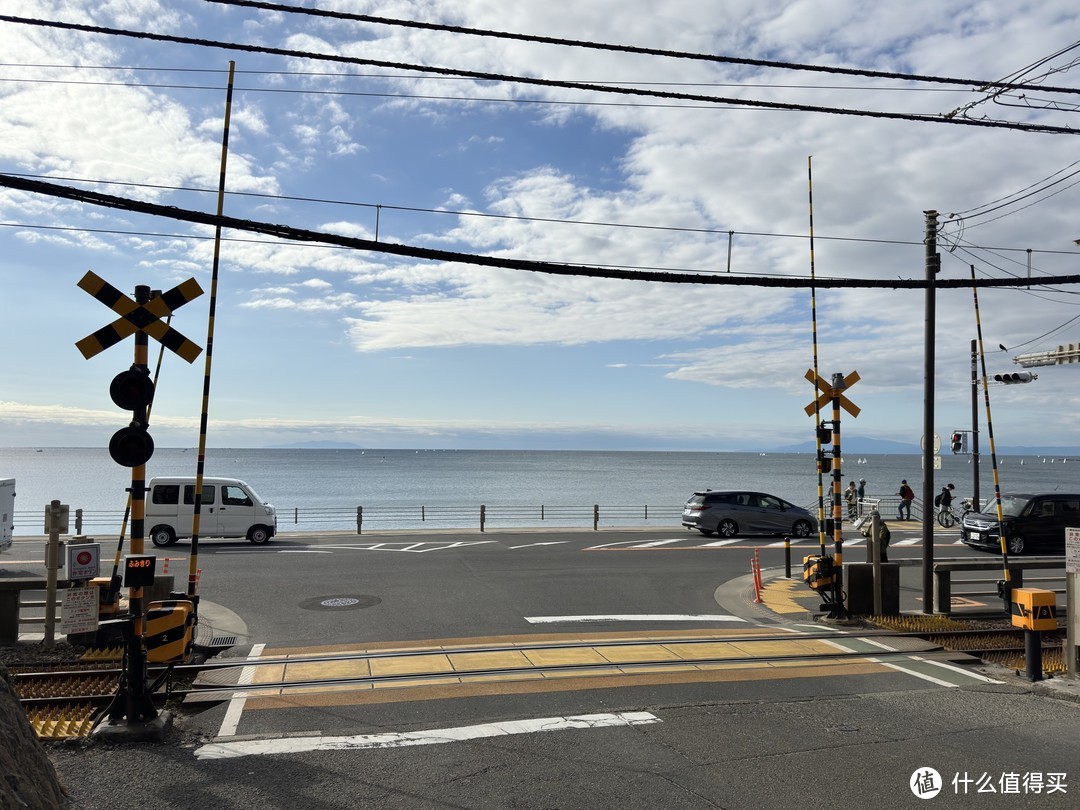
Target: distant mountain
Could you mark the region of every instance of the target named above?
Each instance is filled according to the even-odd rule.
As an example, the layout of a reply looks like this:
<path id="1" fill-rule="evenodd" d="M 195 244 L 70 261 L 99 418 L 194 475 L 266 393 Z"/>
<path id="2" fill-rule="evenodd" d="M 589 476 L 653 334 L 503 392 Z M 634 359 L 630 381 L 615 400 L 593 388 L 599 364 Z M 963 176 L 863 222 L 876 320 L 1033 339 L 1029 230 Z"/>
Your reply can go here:
<path id="1" fill-rule="evenodd" d="M 1034 446 L 1003 446 L 996 449 L 997 453 L 1007 455 L 1039 456 L 1056 457 L 1080 457 L 1080 447 L 1056 447 Z M 980 448 L 980 454 L 989 455 L 989 447 L 983 444 Z"/>
<path id="2" fill-rule="evenodd" d="M 921 451 L 918 445 L 887 440 L 859 437 L 847 437 L 842 435 L 841 449 L 847 454 L 919 454 Z M 817 448 L 815 441 L 807 441 L 802 443 L 773 448 L 772 452 L 798 453 L 803 452 L 815 452 Z"/>
<path id="3" fill-rule="evenodd" d="M 845 454 L 898 454 L 921 455 L 922 451 L 919 445 L 871 438 L 842 436 L 842 448 Z M 1063 457 L 1080 457 L 1080 447 L 1010 446 L 998 446 L 995 451 L 1000 455 Z M 817 451 L 815 441 L 807 441 L 802 443 L 773 448 L 771 452 L 797 453 Z M 988 458 L 991 452 L 985 438 L 980 447 L 980 454 Z M 939 454 L 949 454 L 947 436 L 942 439 L 942 448 Z"/>

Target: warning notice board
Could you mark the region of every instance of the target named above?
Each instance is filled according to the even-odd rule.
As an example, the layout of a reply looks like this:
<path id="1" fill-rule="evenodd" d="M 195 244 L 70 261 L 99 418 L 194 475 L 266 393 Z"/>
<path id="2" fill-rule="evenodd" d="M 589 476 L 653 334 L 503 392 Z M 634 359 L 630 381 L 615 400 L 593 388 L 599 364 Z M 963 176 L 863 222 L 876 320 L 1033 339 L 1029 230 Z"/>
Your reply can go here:
<path id="1" fill-rule="evenodd" d="M 95 632 L 99 626 L 98 599 L 98 590 L 97 586 L 72 588 L 65 591 L 61 609 L 61 622 L 60 631 L 64 634 L 73 634 Z"/>

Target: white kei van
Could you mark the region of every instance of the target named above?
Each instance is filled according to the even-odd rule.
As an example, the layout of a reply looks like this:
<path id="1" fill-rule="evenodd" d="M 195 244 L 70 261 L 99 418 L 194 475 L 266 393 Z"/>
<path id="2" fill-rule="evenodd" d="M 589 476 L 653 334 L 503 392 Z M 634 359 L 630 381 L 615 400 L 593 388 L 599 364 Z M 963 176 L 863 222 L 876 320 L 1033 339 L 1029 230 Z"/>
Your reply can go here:
<path id="1" fill-rule="evenodd" d="M 251 486 L 241 480 L 204 476 L 200 512 L 200 536 L 230 538 L 245 537 L 254 544 L 265 544 L 276 533 L 277 519 L 275 507 L 261 499 Z M 191 538 L 194 510 L 195 476 L 187 477 L 155 477 L 150 480 L 145 501 L 145 524 L 148 529 L 148 535 L 155 546 L 163 547 L 175 544 L 180 537 Z"/>

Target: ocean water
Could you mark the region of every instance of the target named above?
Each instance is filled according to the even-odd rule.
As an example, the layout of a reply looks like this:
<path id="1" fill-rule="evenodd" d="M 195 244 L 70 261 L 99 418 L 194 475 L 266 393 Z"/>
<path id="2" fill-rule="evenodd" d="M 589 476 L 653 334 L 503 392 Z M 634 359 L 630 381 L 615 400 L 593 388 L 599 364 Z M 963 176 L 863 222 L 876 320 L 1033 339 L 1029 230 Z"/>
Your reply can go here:
<path id="1" fill-rule="evenodd" d="M 363 506 L 366 528 L 421 528 L 421 520 L 431 526 L 477 526 L 480 504 L 487 506 L 489 526 L 540 526 L 540 506 L 545 506 L 545 522 L 591 526 L 592 505 L 600 505 L 603 524 L 677 526 L 682 504 L 695 489 L 744 488 L 770 492 L 802 506 L 817 506 L 818 482 L 813 453 L 777 454 L 608 451 L 524 451 L 333 449 L 209 449 L 205 474 L 243 479 L 279 510 L 279 531 L 340 530 L 356 529 L 356 506 Z M 16 535 L 41 535 L 44 506 L 54 499 L 88 513 L 84 533 L 119 533 L 131 471 L 114 463 L 103 448 L 0 448 L 0 477 L 17 479 Z M 1008 456 L 998 459 L 1002 490 L 1077 490 L 1080 486 L 1080 459 Z M 847 457 L 842 468 L 844 482 L 865 477 L 869 496 L 893 496 L 905 478 L 921 497 L 921 456 L 892 454 Z M 197 451 L 160 447 L 147 465 L 147 475 L 195 475 Z M 951 481 L 962 498 L 972 493 L 972 467 L 967 456 L 945 455 L 935 477 L 937 488 Z M 980 466 L 980 493 L 984 499 L 994 494 L 990 457 L 985 455 Z"/>

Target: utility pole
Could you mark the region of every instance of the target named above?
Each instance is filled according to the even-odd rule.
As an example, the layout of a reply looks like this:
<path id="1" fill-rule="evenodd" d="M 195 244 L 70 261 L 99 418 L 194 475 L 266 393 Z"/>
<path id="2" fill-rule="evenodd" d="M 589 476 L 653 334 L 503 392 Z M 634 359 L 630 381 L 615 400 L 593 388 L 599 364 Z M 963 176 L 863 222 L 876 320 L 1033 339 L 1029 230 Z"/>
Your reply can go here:
<path id="1" fill-rule="evenodd" d="M 933 611 L 933 575 L 934 537 L 933 516 L 926 511 L 932 509 L 934 494 L 934 458 L 936 451 L 932 438 L 934 434 L 935 360 L 936 276 L 940 269 L 940 257 L 937 251 L 938 212 L 934 210 L 925 211 L 925 271 L 927 284 L 925 300 L 924 356 L 923 473 L 923 522 L 922 529 L 923 551 L 923 612 L 930 615 Z"/>
<path id="2" fill-rule="evenodd" d="M 980 504 L 979 459 L 978 428 L 978 359 L 977 340 L 973 339 L 971 343 L 971 441 L 970 446 L 973 471 L 973 485 L 972 508 L 977 512 L 981 511 Z"/>

